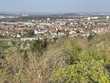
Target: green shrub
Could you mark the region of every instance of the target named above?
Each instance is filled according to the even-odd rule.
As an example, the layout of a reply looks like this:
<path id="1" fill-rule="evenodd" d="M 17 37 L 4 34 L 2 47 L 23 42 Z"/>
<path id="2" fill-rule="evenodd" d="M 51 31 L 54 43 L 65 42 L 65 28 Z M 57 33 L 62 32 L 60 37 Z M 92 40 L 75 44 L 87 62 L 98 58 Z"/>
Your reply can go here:
<path id="1" fill-rule="evenodd" d="M 73 45 L 69 45 L 73 48 L 68 49 L 68 51 L 66 55 L 68 59 L 67 58 L 67 63 L 69 60 L 70 64 L 69 62 L 68 65 L 63 68 L 57 68 L 54 70 L 50 80 L 53 82 L 51 83 L 110 83 L 110 78 L 109 74 L 105 68 L 104 65 L 105 65 L 104 58 L 103 58 L 101 53 L 97 49 L 90 47 L 92 48 L 88 48 L 82 49 L 80 45 L 79 48 L 77 44 L 79 43 L 75 43 L 75 45 L 71 44 Z"/>

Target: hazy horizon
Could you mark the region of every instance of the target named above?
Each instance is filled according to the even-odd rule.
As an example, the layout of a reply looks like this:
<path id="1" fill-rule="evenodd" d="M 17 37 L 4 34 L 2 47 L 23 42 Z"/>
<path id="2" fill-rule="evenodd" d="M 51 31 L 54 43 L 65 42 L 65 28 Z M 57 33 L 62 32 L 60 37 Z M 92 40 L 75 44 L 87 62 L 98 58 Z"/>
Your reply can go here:
<path id="1" fill-rule="evenodd" d="M 103 0 L 44 0 L 46 1 L 42 0 L 9 0 L 11 1 L 7 0 L 1 0 L 0 3 L 0 12 L 10 12 L 17 13 L 15 12 L 24 13 L 22 12 L 27 13 L 31 12 L 36 13 L 69 13 L 74 12 L 72 13 L 77 12 L 110 12 L 110 4 L 109 6 L 110 0 L 105 0 L 107 1 Z"/>

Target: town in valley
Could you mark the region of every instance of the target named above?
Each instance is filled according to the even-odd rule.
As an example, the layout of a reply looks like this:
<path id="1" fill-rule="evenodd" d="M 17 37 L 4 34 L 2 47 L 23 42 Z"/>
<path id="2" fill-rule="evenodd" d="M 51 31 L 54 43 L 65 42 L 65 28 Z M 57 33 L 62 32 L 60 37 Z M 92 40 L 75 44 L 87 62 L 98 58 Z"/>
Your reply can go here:
<path id="1" fill-rule="evenodd" d="M 56 39 L 63 38 L 67 37 L 73 39 L 79 37 L 83 38 L 87 38 L 91 35 L 93 36 L 97 34 L 103 33 L 110 32 L 110 17 L 106 15 L 83 16 L 71 15 L 53 15 L 35 16 L 34 15 L 32 16 L 25 15 L 19 16 L 6 16 L 1 15 L 0 18 L 0 36 L 1 40 L 4 39 L 14 39 L 12 38 L 23 40 L 21 41 L 30 40 L 36 40 L 40 39 L 41 40 L 45 39 L 52 40 Z"/>

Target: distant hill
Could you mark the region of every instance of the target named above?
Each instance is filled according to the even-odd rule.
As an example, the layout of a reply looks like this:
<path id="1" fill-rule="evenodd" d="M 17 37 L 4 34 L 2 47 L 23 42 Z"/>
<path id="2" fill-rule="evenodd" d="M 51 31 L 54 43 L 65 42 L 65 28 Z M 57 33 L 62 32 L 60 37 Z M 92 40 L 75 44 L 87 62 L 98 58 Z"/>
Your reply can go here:
<path id="1" fill-rule="evenodd" d="M 97 15 L 95 16 L 102 15 L 110 15 L 110 12 L 83 12 L 73 13 L 75 12 L 71 13 L 16 13 L 18 12 L 14 13 L 4 12 L 0 12 L 0 16 L 93 16 Z"/>

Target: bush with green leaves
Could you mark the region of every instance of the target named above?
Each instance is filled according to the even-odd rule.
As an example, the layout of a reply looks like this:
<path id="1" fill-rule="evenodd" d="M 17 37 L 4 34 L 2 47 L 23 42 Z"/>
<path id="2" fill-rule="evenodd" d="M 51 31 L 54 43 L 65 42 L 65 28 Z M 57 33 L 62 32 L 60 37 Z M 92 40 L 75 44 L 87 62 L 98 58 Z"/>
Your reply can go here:
<path id="1" fill-rule="evenodd" d="M 109 72 L 105 69 L 104 64 L 105 66 L 105 62 L 104 57 L 103 59 L 101 52 L 96 49 L 91 47 L 87 48 L 85 48 L 85 49 L 80 46 L 78 42 L 75 42 L 75 44 L 73 40 L 72 44 L 70 41 L 70 47 L 66 49 L 69 50 L 65 52 L 65 53 L 67 57 L 66 61 L 68 65 L 62 68 L 63 67 L 59 67 L 54 70 L 50 80 L 51 80 L 52 83 L 110 83 L 110 79 Z M 67 46 L 69 46 L 68 44 Z"/>

